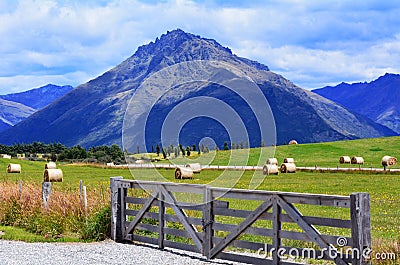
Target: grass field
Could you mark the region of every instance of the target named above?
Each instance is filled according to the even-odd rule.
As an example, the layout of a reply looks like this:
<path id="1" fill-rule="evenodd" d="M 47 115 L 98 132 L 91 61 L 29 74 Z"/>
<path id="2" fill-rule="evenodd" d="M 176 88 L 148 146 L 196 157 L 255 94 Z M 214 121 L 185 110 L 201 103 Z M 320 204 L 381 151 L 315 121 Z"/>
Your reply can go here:
<path id="1" fill-rule="evenodd" d="M 326 194 L 348 195 L 353 192 L 368 192 L 371 196 L 372 237 L 375 242 L 393 243 L 400 244 L 400 175 L 354 173 L 350 174 L 344 173 L 316 173 L 298 172 L 294 174 L 281 174 L 277 176 L 268 176 L 257 189 L 268 190 Z M 294 157 L 297 166 L 346 167 L 356 167 L 352 165 L 343 166 L 338 163 L 339 157 L 343 155 L 364 157 L 365 163 L 364 167 L 376 167 L 381 168 L 381 159 L 385 154 L 400 158 L 400 136 L 376 139 L 368 139 L 315 144 L 276 146 L 276 156 L 280 162 L 286 157 Z M 79 193 L 79 181 L 83 179 L 83 183 L 92 194 L 100 194 L 99 196 L 108 196 L 107 191 L 109 184 L 109 178 L 113 176 L 122 176 L 126 179 L 133 179 L 131 172 L 127 169 L 104 168 L 96 166 L 82 166 L 63 164 L 58 164 L 64 174 L 64 183 L 53 183 L 53 190 L 74 193 Z M 25 183 L 31 183 L 39 189 L 43 178 L 44 162 L 37 162 L 0 159 L 0 182 L 17 184 L 20 179 Z M 248 165 L 259 165 L 258 155 L 262 151 L 258 149 L 211 152 L 192 161 L 206 161 L 215 165 L 228 165 L 230 154 L 234 154 L 231 164 L 239 163 L 235 159 L 249 152 Z M 163 169 L 158 171 L 166 180 L 171 181 L 201 184 L 207 184 L 216 178 L 221 173 L 217 171 L 203 171 L 192 180 L 174 180 L 174 170 Z M 253 172 L 245 172 L 234 187 L 247 189 Z M 9 174 L 5 172 L 9 162 L 22 164 L 22 174 Z M 153 179 L 154 170 L 136 170 L 132 172 L 141 179 Z M 177 164 L 188 161 L 185 159 L 179 158 L 171 161 Z M 268 156 L 273 155 L 271 147 L 266 147 Z M 400 168 L 398 165 L 392 168 Z"/>
<path id="2" fill-rule="evenodd" d="M 219 152 L 211 152 L 200 157 L 194 156 L 191 160 L 196 160 L 203 164 L 209 164 L 201 162 L 208 162 L 213 165 L 226 165 L 229 163 L 232 165 L 243 165 L 243 160 L 248 165 L 263 165 L 268 157 L 276 157 L 280 163 L 287 157 L 293 157 L 297 166 L 306 166 L 311 167 L 317 165 L 323 167 L 343 167 L 358 168 L 358 165 L 345 164 L 341 165 L 339 161 L 340 156 L 346 155 L 351 157 L 354 156 L 359 156 L 363 157 L 365 162 L 362 167 L 367 167 L 382 168 L 381 161 L 383 156 L 388 155 L 400 158 L 400 137 L 386 137 L 388 138 L 365 139 L 349 141 L 342 141 L 312 144 L 285 145 L 274 147 L 264 147 L 262 154 L 259 148 L 233 150 L 231 156 L 231 152 L 217 151 Z M 180 158 L 172 160 L 176 164 L 188 162 L 188 159 Z M 400 168 L 400 163 L 391 168 Z"/>

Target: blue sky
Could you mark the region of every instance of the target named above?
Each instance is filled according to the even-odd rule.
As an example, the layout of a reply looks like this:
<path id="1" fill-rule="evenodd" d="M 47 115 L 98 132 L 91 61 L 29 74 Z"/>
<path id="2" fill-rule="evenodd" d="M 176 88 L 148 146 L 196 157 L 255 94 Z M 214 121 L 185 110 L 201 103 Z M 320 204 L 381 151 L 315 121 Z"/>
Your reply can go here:
<path id="1" fill-rule="evenodd" d="M 76 86 L 95 78 L 133 54 L 140 45 L 146 44 L 167 31 L 178 28 L 203 37 L 215 39 L 224 46 L 230 47 L 235 54 L 264 63 L 273 71 L 285 77 L 301 87 L 309 89 L 346 82 L 371 81 L 386 73 L 400 73 L 400 1 L 364 0 L 343 1 L 323 0 L 219 1 L 206 0 L 202 1 L 157 1 L 113 0 L 108 1 L 50 0 L 19 0 L 0 1 L 0 94 L 23 91 L 50 83 Z"/>

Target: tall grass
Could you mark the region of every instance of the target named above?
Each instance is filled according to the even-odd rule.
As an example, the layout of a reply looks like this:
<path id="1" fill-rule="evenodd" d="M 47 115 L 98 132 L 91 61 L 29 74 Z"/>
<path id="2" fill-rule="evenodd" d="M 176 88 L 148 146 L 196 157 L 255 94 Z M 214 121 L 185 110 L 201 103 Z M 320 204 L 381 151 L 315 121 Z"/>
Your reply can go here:
<path id="1" fill-rule="evenodd" d="M 22 189 L 22 194 L 20 193 L 18 184 L 11 182 L 2 182 L 0 185 L 0 225 L 20 227 L 25 229 L 26 231 L 40 235 L 51 240 L 62 238 L 78 238 L 82 240 L 101 240 L 106 238 L 109 233 L 109 225 L 105 225 L 110 222 L 109 196 L 104 196 L 95 190 L 89 190 L 87 194 L 88 202 L 88 221 L 86 222 L 85 210 L 80 199 L 79 191 L 75 192 L 58 191 L 57 189 L 53 189 L 46 208 L 42 207 L 42 198 L 41 187 L 33 183 L 24 183 Z"/>

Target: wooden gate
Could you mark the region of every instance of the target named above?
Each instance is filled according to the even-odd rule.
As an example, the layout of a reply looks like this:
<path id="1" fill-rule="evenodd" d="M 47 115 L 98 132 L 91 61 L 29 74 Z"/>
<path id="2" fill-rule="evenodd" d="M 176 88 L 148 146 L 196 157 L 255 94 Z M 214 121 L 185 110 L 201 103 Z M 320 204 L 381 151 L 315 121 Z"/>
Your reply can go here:
<path id="1" fill-rule="evenodd" d="M 116 241 L 137 241 L 155 245 L 162 249 L 167 247 L 200 253 L 209 259 L 217 258 L 234 261 L 256 264 L 296 264 L 295 259 L 314 259 L 331 260 L 338 264 L 369 264 L 368 255 L 371 249 L 369 198 L 368 193 L 355 193 L 348 196 L 341 196 L 310 194 L 217 188 L 201 185 L 124 180 L 120 177 L 115 177 L 110 180 L 112 215 L 111 225 L 112 238 Z M 322 216 L 315 216 L 317 211 Z M 307 214 L 302 214 L 301 210 Z"/>

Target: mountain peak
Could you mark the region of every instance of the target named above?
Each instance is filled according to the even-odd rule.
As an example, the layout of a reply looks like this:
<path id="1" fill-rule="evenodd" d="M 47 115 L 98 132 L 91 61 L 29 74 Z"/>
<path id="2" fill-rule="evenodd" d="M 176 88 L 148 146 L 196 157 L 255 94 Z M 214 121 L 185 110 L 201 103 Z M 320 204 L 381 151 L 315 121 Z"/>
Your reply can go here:
<path id="1" fill-rule="evenodd" d="M 273 112 L 279 144 L 294 139 L 302 142 L 327 141 L 365 137 L 375 137 L 395 134 L 391 131 L 368 120 L 362 119 L 341 107 L 310 92 L 304 91 L 284 78 L 270 71 L 265 65 L 236 55 L 216 41 L 187 33 L 179 28 L 165 33 L 154 41 L 142 46 L 130 57 L 117 66 L 98 77 L 77 87 L 69 93 L 8 130 L 0 134 L 0 142 L 8 144 L 23 142 L 41 141 L 46 143 L 59 142 L 69 146 L 78 144 L 85 147 L 101 145 L 122 144 L 122 135 L 127 108 L 131 102 L 139 107 L 130 110 L 129 122 L 134 132 L 127 148 L 136 147 L 135 139 L 139 139 L 136 144 L 142 144 L 141 133 L 146 132 L 146 144 L 151 145 L 161 143 L 162 127 L 170 112 L 175 111 L 175 107 L 191 99 L 197 98 L 201 101 L 205 96 L 221 102 L 215 110 L 224 122 L 234 123 L 229 115 L 236 113 L 246 129 L 250 146 L 260 146 L 262 135 L 256 112 L 246 99 L 252 95 L 253 91 L 262 93 L 270 104 L 257 106 L 262 113 L 269 110 Z M 215 122 L 214 116 L 204 115 L 202 111 L 207 107 L 199 102 L 197 110 L 191 108 L 183 112 L 193 118 L 180 128 L 179 141 L 184 145 L 197 144 L 206 137 L 213 139 L 219 146 L 230 137 L 225 125 L 236 130 L 236 124 L 226 124 Z M 157 78 L 152 84 L 157 89 L 146 89 L 141 86 L 148 77 L 160 70 L 176 64 L 200 60 L 212 60 L 227 63 L 254 80 L 260 90 L 245 85 L 233 75 L 225 74 L 230 70 L 219 67 L 210 68 L 211 75 L 225 81 L 221 84 L 237 84 L 239 91 L 211 82 L 199 83 L 195 72 L 209 71 L 208 68 L 193 69 L 181 67 L 175 75 Z M 182 83 L 181 75 L 186 75 L 195 81 Z M 220 107 L 231 106 L 233 112 L 224 113 Z M 181 84 L 175 89 L 169 89 L 169 84 Z M 147 121 L 145 127 L 139 125 L 143 120 Z"/>
<path id="2" fill-rule="evenodd" d="M 380 124 L 386 126 L 400 135 L 400 126 L 399 122 L 400 118 L 400 109 L 398 104 L 400 96 L 400 75 L 398 74 L 386 73 L 385 75 L 381 76 L 377 79 L 370 82 L 362 82 L 343 85 L 343 83 L 333 87 L 327 87 L 320 89 L 312 90 L 320 95 L 340 104 L 351 110 L 363 115 Z"/>
<path id="3" fill-rule="evenodd" d="M 115 70 L 121 71 L 121 67 L 127 67 L 129 73 L 136 73 L 136 76 L 147 76 L 150 72 L 154 72 L 171 65 L 184 62 L 202 60 L 213 60 L 229 62 L 236 64 L 243 63 L 247 65 L 263 71 L 269 71 L 268 67 L 258 62 L 236 56 L 232 52 L 229 48 L 223 46 L 213 39 L 209 39 L 183 31 L 182 29 L 177 29 L 167 32 L 155 40 L 145 45 L 140 46 L 134 54 L 126 61 Z"/>
<path id="4" fill-rule="evenodd" d="M 374 81 L 371 82 L 382 81 L 387 80 L 389 81 L 396 80 L 400 79 L 400 74 L 389 73 L 385 73 L 385 75 L 381 76 L 377 79 Z"/>
<path id="5" fill-rule="evenodd" d="M 180 29 L 176 29 L 163 34 L 162 34 L 160 38 L 157 37 L 155 41 L 145 45 L 140 46 L 134 55 L 141 57 L 148 55 L 160 54 L 164 56 L 173 56 L 177 54 L 182 55 L 183 52 L 187 60 L 194 59 L 198 60 L 201 59 L 210 59 L 218 53 L 227 53 L 227 55 L 232 55 L 232 51 L 228 48 L 224 47 L 214 40 L 203 38 L 198 35 L 194 35 L 186 32 Z M 198 50 L 207 50 L 202 52 Z M 176 63 L 180 61 L 175 61 Z"/>

